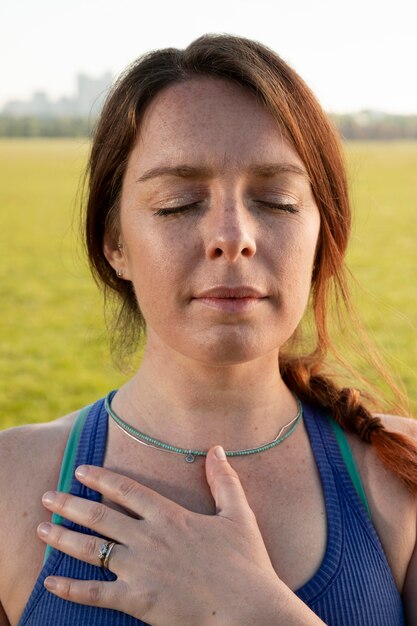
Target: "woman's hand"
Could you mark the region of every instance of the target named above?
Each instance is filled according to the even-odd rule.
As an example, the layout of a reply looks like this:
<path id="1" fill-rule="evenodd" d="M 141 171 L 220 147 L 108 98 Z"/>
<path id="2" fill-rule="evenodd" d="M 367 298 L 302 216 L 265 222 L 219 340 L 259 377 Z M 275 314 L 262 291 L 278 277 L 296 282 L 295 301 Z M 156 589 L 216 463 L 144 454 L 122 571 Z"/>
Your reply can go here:
<path id="1" fill-rule="evenodd" d="M 118 576 L 115 582 L 83 581 L 53 576 L 54 588 L 48 585 L 49 577 L 44 584 L 54 594 L 74 602 L 123 611 L 154 626 L 170 624 L 233 624 L 243 620 L 245 624 L 256 623 L 256 616 L 263 605 L 271 606 L 281 598 L 287 604 L 289 590 L 280 580 L 273 568 L 254 515 L 248 503 L 238 476 L 226 459 L 216 458 L 217 447 L 210 450 L 206 459 L 206 475 L 218 512 L 211 516 L 191 512 L 154 491 L 129 478 L 97 466 L 79 466 L 76 477 L 84 484 L 130 511 L 141 519 L 136 519 L 96 502 L 58 492 L 50 492 L 44 496 L 43 503 L 49 509 L 116 542 L 109 560 L 109 569 Z M 40 531 L 42 523 L 37 531 L 43 540 L 59 550 L 94 565 L 100 566 L 98 554 L 104 539 L 71 531 L 59 525 L 49 524 L 49 532 L 45 537 Z M 51 494 L 55 497 L 50 504 L 46 496 Z"/>

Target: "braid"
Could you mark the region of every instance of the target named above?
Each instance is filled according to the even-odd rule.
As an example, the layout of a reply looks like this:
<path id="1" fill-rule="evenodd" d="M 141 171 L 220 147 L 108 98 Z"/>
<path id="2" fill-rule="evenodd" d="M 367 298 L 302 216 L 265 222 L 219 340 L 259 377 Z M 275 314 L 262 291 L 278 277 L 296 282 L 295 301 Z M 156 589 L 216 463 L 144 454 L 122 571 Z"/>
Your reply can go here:
<path id="1" fill-rule="evenodd" d="M 327 409 L 332 419 L 344 429 L 358 435 L 366 444 L 373 445 L 378 456 L 386 468 L 400 479 L 412 494 L 417 495 L 417 444 L 412 437 L 405 434 L 387 430 L 381 419 L 371 414 L 361 400 L 361 394 L 357 389 L 349 388 L 340 388 L 329 378 L 321 374 L 315 374 L 311 371 L 318 368 L 318 363 L 309 366 L 308 359 L 284 360 L 280 365 L 281 374 L 284 381 L 301 399 L 312 406 L 321 407 Z"/>
<path id="2" fill-rule="evenodd" d="M 376 431 L 386 431 L 385 427 L 379 417 L 373 416 L 361 401 L 361 394 L 357 389 L 349 388 L 342 388 L 339 393 L 339 402 L 334 409 L 335 413 L 334 419 L 342 426 L 346 427 L 360 437 L 366 443 L 371 444 L 373 439 L 373 433 Z"/>

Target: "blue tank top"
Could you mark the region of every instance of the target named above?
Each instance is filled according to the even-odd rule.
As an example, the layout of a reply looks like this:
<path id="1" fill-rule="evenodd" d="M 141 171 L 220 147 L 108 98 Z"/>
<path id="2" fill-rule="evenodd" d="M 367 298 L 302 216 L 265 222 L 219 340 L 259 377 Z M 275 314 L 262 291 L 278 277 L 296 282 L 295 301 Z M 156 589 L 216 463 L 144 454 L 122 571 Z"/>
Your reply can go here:
<path id="1" fill-rule="evenodd" d="M 346 468 L 331 422 L 323 411 L 303 405 L 304 421 L 321 479 L 326 506 L 328 535 L 326 551 L 320 567 L 310 580 L 294 593 L 329 626 L 406 626 L 402 602 L 379 538 Z M 61 599 L 46 590 L 42 582 L 48 575 L 54 575 L 89 580 L 113 581 L 117 577 L 111 572 L 76 559 L 56 550 L 51 549 L 20 619 L 19 626 L 146 626 L 143 622 L 121 612 L 78 604 Z M 82 485 L 75 477 L 74 470 L 80 464 L 102 465 L 107 441 L 108 418 L 103 399 L 92 405 L 84 422 L 72 471 L 70 493 L 99 502 L 102 495 Z M 94 532 L 63 518 L 62 523 L 69 529 L 90 535 Z"/>

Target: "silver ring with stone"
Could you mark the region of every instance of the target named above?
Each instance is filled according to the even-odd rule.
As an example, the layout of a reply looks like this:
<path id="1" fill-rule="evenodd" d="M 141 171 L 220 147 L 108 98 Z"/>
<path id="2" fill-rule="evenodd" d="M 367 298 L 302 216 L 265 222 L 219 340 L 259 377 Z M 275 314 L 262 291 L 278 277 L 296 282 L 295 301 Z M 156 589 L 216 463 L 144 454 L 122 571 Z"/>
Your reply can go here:
<path id="1" fill-rule="evenodd" d="M 100 550 L 98 556 L 100 560 L 101 567 L 105 569 L 109 569 L 108 564 L 111 552 L 116 542 L 112 541 L 106 541 L 101 545 Z"/>

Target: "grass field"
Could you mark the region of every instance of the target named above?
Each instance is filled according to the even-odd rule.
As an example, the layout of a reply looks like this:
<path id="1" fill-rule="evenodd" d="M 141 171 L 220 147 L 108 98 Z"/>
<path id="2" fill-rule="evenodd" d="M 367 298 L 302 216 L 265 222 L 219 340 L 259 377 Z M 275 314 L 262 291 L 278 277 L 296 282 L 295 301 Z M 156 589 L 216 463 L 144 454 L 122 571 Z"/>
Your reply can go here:
<path id="1" fill-rule="evenodd" d="M 0 271 L 1 310 L 0 315 L 0 428 L 16 424 L 49 420 L 89 403 L 119 385 L 125 377 L 113 368 L 109 356 L 100 295 L 89 275 L 78 239 L 78 213 L 76 194 L 88 147 L 86 140 L 0 140 L 0 241 L 2 256 Z M 403 380 L 416 413 L 417 407 L 417 377 L 415 372 L 417 352 L 417 258 L 416 251 L 417 229 L 417 143 L 395 143 L 351 144 L 346 146 L 355 214 L 354 234 L 349 255 L 349 264 L 360 285 L 355 291 L 355 298 L 364 321 L 394 369 Z"/>

